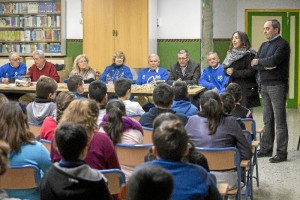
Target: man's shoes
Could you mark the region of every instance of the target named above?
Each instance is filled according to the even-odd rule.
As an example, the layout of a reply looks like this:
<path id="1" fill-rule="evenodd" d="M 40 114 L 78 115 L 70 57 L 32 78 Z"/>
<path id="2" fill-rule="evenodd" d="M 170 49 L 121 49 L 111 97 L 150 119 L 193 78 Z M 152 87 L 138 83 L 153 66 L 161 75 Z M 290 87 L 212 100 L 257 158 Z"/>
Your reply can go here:
<path id="1" fill-rule="evenodd" d="M 265 153 L 261 151 L 260 150 L 257 154 L 258 159 L 259 158 L 264 157 L 272 157 L 272 153 Z"/>
<path id="2" fill-rule="evenodd" d="M 287 161 L 287 160 L 286 156 L 285 158 L 277 156 L 276 154 L 275 156 L 269 159 L 269 162 L 272 163 L 278 163 L 282 162 Z"/>

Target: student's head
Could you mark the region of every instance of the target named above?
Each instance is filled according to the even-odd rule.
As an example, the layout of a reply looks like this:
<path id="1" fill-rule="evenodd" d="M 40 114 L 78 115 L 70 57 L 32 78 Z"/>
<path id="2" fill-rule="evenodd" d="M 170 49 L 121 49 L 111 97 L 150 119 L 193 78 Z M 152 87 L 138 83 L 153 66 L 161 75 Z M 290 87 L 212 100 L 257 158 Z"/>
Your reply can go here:
<path id="1" fill-rule="evenodd" d="M 227 92 L 223 92 L 225 93 L 220 94 L 221 101 L 223 102 L 223 110 L 225 114 L 230 114 L 235 108 L 235 100 L 233 96 L 229 93 Z"/>
<path id="2" fill-rule="evenodd" d="M 130 79 L 124 78 L 120 78 L 116 80 L 114 84 L 115 92 L 118 97 L 125 97 L 129 89 L 130 90 L 131 90 L 132 82 Z"/>
<path id="3" fill-rule="evenodd" d="M 11 52 L 10 51 L 9 56 L 10 65 L 15 68 L 19 66 L 20 64 L 20 57 L 18 53 L 16 52 Z"/>
<path id="4" fill-rule="evenodd" d="M 229 48 L 231 49 L 234 48 L 243 48 L 250 49 L 251 47 L 251 46 L 250 42 L 246 33 L 241 31 L 236 31 L 232 34 L 230 46 Z"/>
<path id="5" fill-rule="evenodd" d="M 206 91 L 200 98 L 200 112 L 207 117 L 208 122 L 207 126 L 210 134 L 214 134 L 216 132 L 218 125 L 219 127 L 220 122 L 223 117 L 223 113 L 222 104 L 221 100 L 218 94 L 212 91 Z"/>
<path id="6" fill-rule="evenodd" d="M 32 56 L 35 64 L 38 68 L 42 68 L 44 66 L 45 62 L 45 56 L 43 51 L 41 50 L 37 50 L 35 51 L 34 51 Z"/>
<path id="7" fill-rule="evenodd" d="M 174 85 L 173 86 L 173 90 L 175 95 L 175 99 L 184 98 L 186 98 L 188 94 L 188 90 L 187 85 L 184 81 L 176 81 Z"/>
<path id="8" fill-rule="evenodd" d="M 56 129 L 55 136 L 55 143 L 60 154 L 61 154 L 62 158 L 68 161 L 73 161 L 82 160 L 85 158 L 86 154 L 86 149 L 88 141 L 88 137 L 87 133 L 85 129 L 82 125 L 73 123 L 72 122 L 68 122 L 63 124 L 62 124 Z"/>
<path id="9" fill-rule="evenodd" d="M 220 61 L 220 60 L 217 53 L 215 52 L 209 52 L 207 56 L 207 61 L 209 66 L 213 68 L 216 68 L 218 65 Z"/>
<path id="10" fill-rule="evenodd" d="M 164 169 L 159 166 L 146 166 L 134 172 L 130 177 L 126 185 L 126 200 L 151 200 L 153 199 L 158 200 L 169 200 L 171 196 L 173 190 L 174 184 L 173 176 Z"/>
<path id="11" fill-rule="evenodd" d="M 234 98 L 236 103 L 240 102 L 242 99 L 242 89 L 240 85 L 236 83 L 231 83 L 226 87 L 225 91 L 231 94 Z"/>
<path id="12" fill-rule="evenodd" d="M 156 117 L 153 123 L 153 133 L 152 138 L 154 146 L 153 152 L 159 157 L 163 159 L 174 161 L 180 161 L 188 152 L 187 144 L 188 142 L 188 136 L 181 121 L 175 114 L 169 113 L 163 113 Z"/>
<path id="13" fill-rule="evenodd" d="M 63 124 L 67 122 L 71 122 L 82 125 L 86 130 L 88 135 L 91 135 L 94 131 L 98 130 L 97 120 L 99 112 L 99 108 L 97 104 L 94 100 L 89 99 L 86 99 L 82 100 L 73 100 L 65 110 L 60 120 L 59 125 Z"/>
<path id="14" fill-rule="evenodd" d="M 79 54 L 81 55 L 78 55 L 75 59 L 73 63 L 73 71 L 78 73 L 79 72 L 83 70 L 89 66 L 88 64 L 89 60 L 87 56 L 83 54 Z"/>
<path id="15" fill-rule="evenodd" d="M 106 132 L 113 142 L 115 144 L 121 141 L 121 137 L 124 130 L 124 124 L 123 126 L 122 116 L 125 116 L 126 114 L 126 109 L 124 104 L 121 100 L 113 99 L 109 101 L 106 106 L 107 120 L 103 122 L 102 126 L 105 132 Z"/>
<path id="16" fill-rule="evenodd" d="M 155 106 L 163 108 L 167 108 L 168 109 L 172 105 L 174 97 L 174 93 L 172 87 L 167 84 L 158 84 L 153 91 L 153 99 Z"/>
<path id="17" fill-rule="evenodd" d="M 10 149 L 8 144 L 2 140 L 0 140 L 0 175 L 1 175 L 5 173 L 8 166 L 8 156 Z"/>
<path id="18" fill-rule="evenodd" d="M 121 64 L 125 63 L 126 59 L 124 52 L 120 51 L 115 51 L 117 52 L 114 52 L 112 60 L 114 64 L 115 63 L 117 65 L 123 65 Z"/>
<path id="19" fill-rule="evenodd" d="M 71 76 L 68 80 L 67 85 L 69 91 L 73 92 L 77 92 L 81 94 L 84 92 L 84 84 L 82 76 L 78 75 L 73 75 L 75 76 Z"/>
<path id="20" fill-rule="evenodd" d="M 151 54 L 148 58 L 148 64 L 150 69 L 152 70 L 156 70 L 160 63 L 160 59 L 158 55 L 156 54 Z"/>
<path id="21" fill-rule="evenodd" d="M 107 86 L 101 81 L 94 81 L 89 85 L 88 92 L 89 92 L 88 95 L 89 98 L 94 100 L 100 104 L 105 105 L 107 100 Z"/>
<path id="22" fill-rule="evenodd" d="M 33 144 L 35 139 L 34 134 L 29 131 L 29 127 L 27 121 L 27 117 L 26 113 L 24 113 L 18 102 L 10 102 L 0 105 L 0 140 L 3 140 L 8 143 L 12 151 L 19 152 L 22 143 Z"/>
<path id="23" fill-rule="evenodd" d="M 8 99 L 4 94 L 0 93 L 0 105 L 4 103 L 10 102 L 9 101 Z"/>
<path id="24" fill-rule="evenodd" d="M 36 94 L 37 98 L 46 99 L 55 99 L 55 93 L 58 87 L 58 86 L 55 80 L 49 77 L 41 77 L 38 81 L 36 87 Z"/>
<path id="25" fill-rule="evenodd" d="M 187 64 L 189 60 L 189 54 L 187 50 L 183 49 L 181 50 L 179 50 L 177 54 L 177 59 L 180 66 L 183 67 L 187 66 Z"/>
<path id="26" fill-rule="evenodd" d="M 56 122 L 59 123 L 60 119 L 61 118 L 64 111 L 72 101 L 76 99 L 75 95 L 72 92 L 68 91 L 62 91 L 64 92 L 60 92 L 56 98 Z"/>

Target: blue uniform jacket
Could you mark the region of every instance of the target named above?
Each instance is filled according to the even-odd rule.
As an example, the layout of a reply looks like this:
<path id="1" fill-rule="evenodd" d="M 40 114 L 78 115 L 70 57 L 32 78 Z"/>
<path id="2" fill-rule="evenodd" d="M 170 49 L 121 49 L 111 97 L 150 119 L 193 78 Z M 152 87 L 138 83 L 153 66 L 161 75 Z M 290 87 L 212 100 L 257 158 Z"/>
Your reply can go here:
<path id="1" fill-rule="evenodd" d="M 7 63 L 0 67 L 0 82 L 2 82 L 2 78 L 12 78 L 19 79 L 19 77 L 26 74 L 26 64 L 22 62 L 19 63 L 21 64 L 17 67 L 12 67 L 10 63 Z"/>
<path id="2" fill-rule="evenodd" d="M 139 72 L 138 77 L 136 81 L 136 84 L 139 85 L 146 84 L 148 79 L 150 80 L 148 81 L 149 83 L 153 81 L 154 79 L 152 78 L 150 79 L 148 78 L 152 76 L 156 79 L 155 80 L 162 80 L 166 82 L 168 78 L 169 74 L 168 70 L 167 70 L 163 68 L 159 67 L 155 70 L 151 70 L 148 68 L 143 69 Z"/>
<path id="3" fill-rule="evenodd" d="M 133 80 L 133 76 L 131 72 L 129 67 L 125 65 L 118 66 L 113 63 L 112 65 L 106 67 L 102 75 L 100 80 L 105 83 L 107 84 L 109 80 L 114 82 L 119 78 L 127 78 Z"/>

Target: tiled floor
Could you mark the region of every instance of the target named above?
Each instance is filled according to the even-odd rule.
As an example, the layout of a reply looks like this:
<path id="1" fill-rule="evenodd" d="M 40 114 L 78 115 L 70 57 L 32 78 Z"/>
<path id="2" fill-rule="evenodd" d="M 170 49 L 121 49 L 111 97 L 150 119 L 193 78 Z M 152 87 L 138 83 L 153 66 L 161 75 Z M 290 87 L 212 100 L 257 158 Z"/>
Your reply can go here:
<path id="1" fill-rule="evenodd" d="M 289 133 L 288 160 L 288 161 L 280 163 L 269 163 L 269 158 L 259 158 L 258 162 L 259 166 L 260 185 L 259 189 L 256 185 L 256 183 L 254 180 L 254 200 L 300 200 L 300 150 L 297 152 L 297 145 L 300 133 L 300 109 L 287 109 L 287 117 Z M 257 127 L 263 127 L 262 115 L 262 111 L 261 107 L 254 109 L 254 118 L 257 124 Z M 275 150 L 272 152 L 276 152 Z"/>

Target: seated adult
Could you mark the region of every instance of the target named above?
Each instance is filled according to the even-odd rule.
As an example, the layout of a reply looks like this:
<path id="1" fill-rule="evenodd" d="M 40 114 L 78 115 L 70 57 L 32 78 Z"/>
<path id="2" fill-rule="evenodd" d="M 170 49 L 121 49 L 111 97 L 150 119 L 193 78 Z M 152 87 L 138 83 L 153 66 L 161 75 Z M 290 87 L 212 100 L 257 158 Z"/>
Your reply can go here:
<path id="1" fill-rule="evenodd" d="M 189 55 L 187 50 L 183 49 L 184 50 L 180 50 L 177 54 L 178 60 L 175 64 L 171 65 L 171 69 L 167 82 L 171 86 L 175 81 L 179 80 L 181 81 L 185 81 L 187 85 L 197 85 L 199 78 L 201 73 L 199 64 L 191 60 L 190 61 Z"/>
<path id="2" fill-rule="evenodd" d="M 209 52 L 207 56 L 207 60 L 209 65 L 204 69 L 202 74 L 198 82 L 199 85 L 203 86 L 207 89 L 209 90 L 213 90 L 214 92 L 221 93 L 225 91 L 225 88 L 228 83 L 229 79 L 229 76 L 226 76 L 223 68 L 217 53 L 215 52 Z"/>
<path id="3" fill-rule="evenodd" d="M 171 109 L 175 111 L 177 113 L 181 113 L 187 116 L 191 116 L 197 114 L 199 111 L 197 107 L 191 103 L 191 102 L 187 96 L 188 94 L 188 89 L 186 83 L 182 81 L 176 81 L 174 85 L 173 84 L 173 88 L 175 96 Z"/>
<path id="4" fill-rule="evenodd" d="M 21 75 L 22 76 L 26 74 L 26 64 L 22 62 L 20 62 L 20 57 L 18 53 L 16 52 L 13 52 L 9 53 L 9 62 L 5 64 L 0 67 L 0 82 L 6 84 L 10 83 L 14 83 L 16 79 L 19 79 Z"/>
<path id="5" fill-rule="evenodd" d="M 160 81 L 167 82 L 167 81 L 169 74 L 168 70 L 165 69 L 161 67 L 159 67 L 160 61 L 159 56 L 155 54 L 151 54 L 148 58 L 148 61 L 149 67 L 143 69 L 139 72 L 138 77 L 135 83 L 135 84 L 140 85 L 157 81 Z"/>
<path id="6" fill-rule="evenodd" d="M 188 154 L 188 137 L 183 125 L 178 117 L 175 116 L 175 119 L 170 120 L 160 119 L 167 113 L 165 113 L 158 116 L 153 123 L 153 142 L 154 146 L 152 148 L 154 153 L 158 158 L 158 159 L 141 164 L 138 168 L 151 165 L 158 165 L 165 169 L 171 174 L 173 175 L 174 181 L 174 188 L 171 199 L 173 200 L 194 199 L 212 199 L 220 200 L 221 198 L 212 175 L 203 168 L 197 165 L 182 161 L 183 157 Z"/>
<path id="7" fill-rule="evenodd" d="M 241 160 L 247 160 L 251 159 L 252 155 L 251 147 L 246 139 L 242 133 L 242 130 L 235 117 L 225 115 L 223 111 L 222 106 L 221 100 L 218 94 L 212 91 L 207 91 L 200 97 L 200 113 L 189 118 L 185 128 L 192 142 L 198 147 L 220 148 L 223 147 L 237 147 L 240 153 Z M 236 187 L 236 172 L 229 172 L 225 173 L 216 174 L 218 182 L 227 182 L 230 188 Z"/>
<path id="8" fill-rule="evenodd" d="M 112 61 L 113 63 L 105 68 L 104 72 L 103 72 L 100 80 L 107 84 L 111 84 L 117 80 L 119 78 L 124 77 L 122 78 L 127 78 L 133 80 L 133 76 L 131 72 L 129 67 L 125 65 L 126 58 L 124 53 L 121 51 L 116 51 L 113 55 Z"/>
<path id="9" fill-rule="evenodd" d="M 47 76 L 53 78 L 58 84 L 59 80 L 59 76 L 55 67 L 53 64 L 47 61 L 46 61 L 44 53 L 42 50 L 37 50 L 33 52 L 33 57 L 34 63 L 29 69 L 27 74 L 30 76 L 32 82 L 37 82 L 40 77 L 43 76 Z"/>
<path id="10" fill-rule="evenodd" d="M 168 85 L 163 83 L 164 84 L 161 84 L 157 85 L 153 91 L 153 98 L 155 107 L 150 108 L 150 110 L 142 115 L 139 121 L 141 124 L 143 126 L 152 128 L 153 126 L 152 125 L 154 120 L 158 115 L 162 113 L 169 112 L 176 114 L 180 119 L 185 126 L 186 123 L 188 118 L 184 114 L 178 113 L 177 113 L 171 109 L 171 106 L 173 102 L 174 96 L 174 92 L 171 86 Z"/>
<path id="11" fill-rule="evenodd" d="M 79 54 L 75 59 L 73 63 L 73 68 L 69 75 L 69 79 L 72 76 L 77 75 L 81 76 L 85 84 L 86 83 L 90 83 L 96 79 L 96 74 L 94 70 L 88 65 L 89 60 L 87 56 L 83 54 Z"/>

